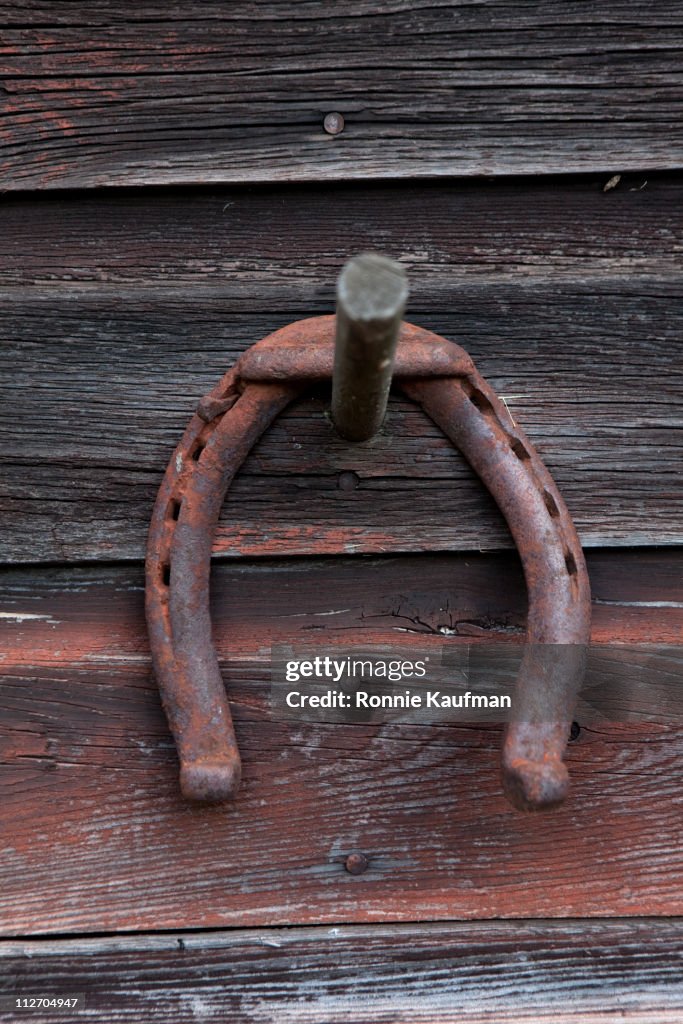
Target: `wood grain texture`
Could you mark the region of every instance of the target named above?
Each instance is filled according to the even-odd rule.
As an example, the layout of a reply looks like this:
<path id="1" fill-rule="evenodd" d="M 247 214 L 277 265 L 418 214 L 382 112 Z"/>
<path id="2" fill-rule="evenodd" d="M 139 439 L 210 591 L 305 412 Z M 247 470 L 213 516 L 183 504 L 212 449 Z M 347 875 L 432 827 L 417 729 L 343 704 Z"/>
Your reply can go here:
<path id="1" fill-rule="evenodd" d="M 678 722 L 653 721 L 647 697 L 628 722 L 620 712 L 586 724 L 567 754 L 573 790 L 565 806 L 542 816 L 513 811 L 501 794 L 499 768 L 500 726 L 464 722 L 306 722 L 273 716 L 269 696 L 269 649 L 277 641 L 309 642 L 319 649 L 383 642 L 405 653 L 424 645 L 431 651 L 483 637 L 519 638 L 524 619 L 524 585 L 510 557 L 463 555 L 364 560 L 350 559 L 222 564 L 214 576 L 214 627 L 244 763 L 243 786 L 233 805 L 204 808 L 187 805 L 179 797 L 176 758 L 150 671 L 142 613 L 141 573 L 130 567 L 14 570 L 3 573 L 0 765 L 0 931 L 6 936 L 64 932 L 488 918 L 672 915 L 683 913 L 683 858 L 680 773 L 683 733 Z M 595 603 L 595 639 L 604 645 L 606 666 L 614 643 L 681 643 L 683 628 L 680 561 L 662 553 L 595 553 L 589 558 Z M 352 876 L 343 868 L 347 854 L 363 851 L 371 863 L 364 875 Z"/>
<path id="2" fill-rule="evenodd" d="M 313 633 L 313 643 L 415 643 L 420 636 L 437 644 L 445 638 L 491 637 L 519 639 L 526 626 L 527 600 L 520 560 L 516 554 L 468 554 L 357 558 L 213 561 L 211 602 L 217 648 L 225 663 L 262 667 L 271 644 L 302 643 Z M 68 665 L 148 658 L 144 608 L 144 579 L 142 566 L 85 566 L 79 567 L 29 567 L 3 570 L 0 576 L 4 667 Z M 592 643 L 597 644 L 677 644 L 683 641 L 683 615 L 680 552 L 639 551 L 589 551 L 587 558 L 592 592 Z"/>
<path id="3" fill-rule="evenodd" d="M 220 1021 L 261 1024 L 445 1024 L 456 1020 L 479 1024 L 554 1024 L 559 1018 L 568 1024 L 679 1024 L 683 1013 L 683 925 L 677 921 L 469 923 L 446 927 L 438 925 L 275 929 L 113 938 L 0 942 L 0 971 L 5 992 L 85 992 L 87 1016 L 114 1024 L 141 1020 L 171 1024 Z M 31 1020 L 51 1022 L 55 1016 L 32 1012 Z"/>
<path id="4" fill-rule="evenodd" d="M 221 7 L 208 3 L 162 5 L 146 0 L 133 9 L 128 2 L 110 3 L 97 14 L 84 3 L 0 5 L 5 30 L 1 57 L 3 113 L 0 185 L 4 190 L 142 184 L 526 174 L 680 167 L 683 161 L 681 52 L 683 29 L 679 4 L 665 0 L 653 5 L 617 0 L 607 8 L 588 11 L 583 3 L 549 0 L 535 5 L 472 4 L 456 0 L 426 4 L 397 0 L 380 4 L 354 0 L 338 12 L 325 3 L 266 2 Z M 329 111 L 339 111 L 347 121 L 344 131 L 332 138 L 322 128 Z"/>
<path id="5" fill-rule="evenodd" d="M 563 184 L 365 188 L 129 194 L 104 197 L 6 201 L 1 212 L 0 279 L 6 310 L 0 330 L 0 510 L 3 515 L 0 558 L 6 562 L 138 559 L 143 554 L 149 515 L 163 469 L 198 399 L 247 345 L 290 320 L 333 309 L 335 276 L 348 253 L 374 247 L 402 259 L 413 286 L 408 317 L 464 344 L 523 425 L 558 481 L 585 545 L 677 544 L 683 540 L 681 301 L 679 279 L 683 187 L 676 177 L 659 177 L 639 191 L 640 178 L 605 196 L 597 180 Z M 216 550 L 224 556 L 370 551 L 488 549 L 509 546 L 509 534 L 493 504 L 457 453 L 411 404 L 393 399 L 385 430 L 370 442 L 350 447 L 336 439 L 320 399 L 298 403 L 277 422 L 239 474 L 219 527 Z M 358 488 L 341 490 L 340 473 L 356 473 Z"/>

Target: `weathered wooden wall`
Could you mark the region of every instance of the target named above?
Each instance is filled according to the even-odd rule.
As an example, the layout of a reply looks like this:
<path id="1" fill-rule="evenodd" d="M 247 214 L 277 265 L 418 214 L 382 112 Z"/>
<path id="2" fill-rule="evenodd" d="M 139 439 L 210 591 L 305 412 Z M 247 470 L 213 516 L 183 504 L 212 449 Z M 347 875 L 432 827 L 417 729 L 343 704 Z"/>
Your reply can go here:
<path id="1" fill-rule="evenodd" d="M 640 191 L 638 176 L 620 190 L 603 194 L 599 178 L 568 183 L 309 188 L 291 190 L 146 193 L 5 200 L 3 248 L 7 256 L 0 278 L 7 311 L 0 326 L 0 416 L 10 438 L 0 453 L 8 477 L 0 501 L 7 528 L 0 537 L 0 556 L 7 561 L 141 558 L 159 474 L 196 403 L 244 348 L 292 319 L 334 309 L 334 281 L 347 252 L 383 248 L 407 264 L 412 287 L 409 317 L 465 345 L 527 431 L 558 481 L 587 547 L 683 542 L 683 492 L 681 420 L 683 303 L 680 292 L 683 185 L 676 177 L 655 177 Z M 450 445 L 416 408 L 403 400 L 392 404 L 385 431 L 368 443 L 352 446 L 337 441 L 321 402 L 305 400 L 283 415 L 246 464 L 223 515 L 216 551 L 229 555 L 489 549 L 510 546 L 509 534 L 492 502 Z M 339 473 L 357 474 L 358 488 L 340 490 Z"/>
<path id="2" fill-rule="evenodd" d="M 110 1021 L 550 1022 L 679 1024 L 683 1019 L 681 722 L 653 717 L 643 685 L 620 694 L 610 653 L 615 644 L 669 644 L 671 678 L 677 678 L 683 632 L 682 250 L 681 11 L 675 3 L 617 4 L 381 3 L 159 4 L 0 4 L 0 189 L 0 782 L 0 992 L 87 992 L 87 1018 Z M 335 276 L 349 253 L 374 248 L 402 261 L 412 282 L 408 318 L 463 343 L 531 437 L 560 485 L 587 551 L 593 594 L 593 635 L 614 712 L 595 720 L 580 707 L 567 758 L 574 788 L 565 806 L 542 816 L 521 816 L 502 798 L 499 775 L 500 726 L 469 723 L 305 723 L 274 717 L 269 702 L 269 651 L 274 642 L 389 643 L 403 651 L 523 637 L 526 591 L 504 521 L 461 458 L 409 402 L 394 398 L 381 435 L 352 447 L 333 436 L 322 391 L 292 406 L 259 443 L 237 479 L 219 526 L 212 590 L 215 637 L 243 753 L 245 783 L 235 804 L 219 808 L 188 807 L 178 796 L 176 757 L 151 673 L 143 612 L 142 560 L 150 511 L 166 462 L 197 400 L 247 345 L 291 320 L 333 310 Z M 321 126 L 329 111 L 342 112 L 347 127 L 333 138 Z M 367 872 L 350 875 L 344 859 L 357 850 L 369 857 Z"/>
<path id="3" fill-rule="evenodd" d="M 116 1024 L 141 1020 L 171 1024 L 193 1020 L 246 1020 L 264 1024 L 386 1024 L 397 1019 L 415 1024 L 448 1024 L 454 1020 L 477 1024 L 554 1024 L 559 1018 L 568 1024 L 605 1024 L 609 1022 L 678 1024 L 683 1014 L 680 984 L 682 928 L 679 921 L 651 921 L 639 923 L 569 922 L 520 922 L 450 926 L 431 925 L 277 929 L 95 939 L 8 942 L 6 964 L 28 988 L 40 985 L 59 990 L 68 976 L 72 992 L 87 992 L 86 1006 L 91 1016 Z"/>
<path id="4" fill-rule="evenodd" d="M 5 110 L 0 186 L 6 189 L 225 182 L 527 174 L 680 167 L 683 157 L 680 5 L 673 0 L 636 4 L 623 0 L 596 9 L 576 0 L 546 0 L 540 3 L 393 0 L 379 4 L 356 0 L 339 7 L 322 1 L 231 4 L 132 3 L 121 0 L 101 6 L 77 3 L 0 4 L 7 25 L 0 58 Z M 330 137 L 322 128 L 328 112 L 341 112 L 347 122 L 343 133 Z"/>

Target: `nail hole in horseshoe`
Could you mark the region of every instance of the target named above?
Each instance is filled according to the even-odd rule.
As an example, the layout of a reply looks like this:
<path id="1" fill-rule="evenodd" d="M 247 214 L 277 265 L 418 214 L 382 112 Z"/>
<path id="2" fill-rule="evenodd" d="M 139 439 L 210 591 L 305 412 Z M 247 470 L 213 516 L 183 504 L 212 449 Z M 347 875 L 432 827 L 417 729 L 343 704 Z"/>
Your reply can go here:
<path id="1" fill-rule="evenodd" d="M 481 412 L 485 415 L 492 415 L 494 412 L 492 405 L 484 393 L 477 388 L 473 388 L 467 391 L 467 396 L 472 404 Z"/>
<path id="2" fill-rule="evenodd" d="M 571 726 L 569 739 L 570 743 L 576 741 L 579 737 L 581 733 L 581 725 L 576 721 L 572 721 Z"/>
<path id="3" fill-rule="evenodd" d="M 559 510 L 555 501 L 552 495 L 548 490 L 544 489 L 543 494 L 544 502 L 551 517 L 555 518 L 559 516 Z"/>
<path id="4" fill-rule="evenodd" d="M 162 575 L 162 583 L 166 586 L 170 586 L 170 564 L 166 563 L 161 565 Z"/>
<path id="5" fill-rule="evenodd" d="M 510 435 L 508 435 L 510 446 L 513 452 L 520 461 L 525 461 L 530 459 L 530 454 L 520 440 Z"/>
<path id="6" fill-rule="evenodd" d="M 193 461 L 198 462 L 205 447 L 205 444 L 199 443 L 196 448 L 193 449 L 191 453 L 191 457 Z"/>
<path id="7" fill-rule="evenodd" d="M 577 575 L 577 565 L 574 556 L 571 552 L 565 552 L 565 563 L 567 571 L 571 576 Z"/>
<path id="8" fill-rule="evenodd" d="M 178 499 L 172 498 L 169 504 L 168 518 L 176 522 L 179 518 L 181 503 Z"/>

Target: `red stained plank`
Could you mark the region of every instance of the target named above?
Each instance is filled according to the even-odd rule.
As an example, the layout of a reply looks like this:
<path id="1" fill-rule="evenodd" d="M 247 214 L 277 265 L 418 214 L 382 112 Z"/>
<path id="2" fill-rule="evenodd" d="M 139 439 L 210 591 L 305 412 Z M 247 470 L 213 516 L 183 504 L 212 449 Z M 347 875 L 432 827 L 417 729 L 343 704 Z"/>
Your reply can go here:
<path id="1" fill-rule="evenodd" d="M 673 914 L 683 912 L 680 800 L 683 733 L 673 724 L 606 721 L 588 723 L 568 751 L 573 793 L 562 809 L 531 817 L 512 810 L 501 794 L 498 766 L 500 728 L 469 723 L 341 724 L 275 720 L 270 713 L 268 649 L 272 639 L 312 637 L 321 645 L 382 640 L 403 647 L 463 642 L 441 630 L 477 625 L 491 637 L 523 625 L 525 594 L 508 556 L 368 560 L 361 591 L 357 560 L 221 566 L 213 582 L 216 628 L 244 764 L 244 784 L 235 805 L 217 808 L 188 807 L 178 796 L 176 758 L 150 674 L 141 609 L 140 574 L 132 569 L 23 570 L 4 574 L 6 653 L 0 703 L 3 726 L 0 764 L 3 855 L 0 867 L 0 905 L 3 934 L 356 921 Z M 683 618 L 679 564 L 663 554 L 594 554 L 591 558 L 597 638 L 643 642 L 655 625 L 662 642 L 680 643 Z M 345 857 L 358 849 L 369 857 L 370 867 L 359 877 L 344 871 Z"/>

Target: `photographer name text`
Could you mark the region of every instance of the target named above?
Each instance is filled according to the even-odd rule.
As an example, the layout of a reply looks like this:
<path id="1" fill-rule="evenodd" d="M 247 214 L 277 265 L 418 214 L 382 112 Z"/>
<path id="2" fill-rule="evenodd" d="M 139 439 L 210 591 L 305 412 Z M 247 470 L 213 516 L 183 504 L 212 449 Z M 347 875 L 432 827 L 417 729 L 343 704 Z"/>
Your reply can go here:
<path id="1" fill-rule="evenodd" d="M 507 695 L 491 695 L 479 694 L 468 691 L 461 693 L 445 693 L 439 690 L 428 690 L 417 693 L 409 689 L 387 694 L 373 694 L 360 690 L 349 694 L 332 688 L 322 693 L 305 693 L 298 690 L 291 690 L 286 693 L 285 700 L 288 707 L 294 709 L 312 708 L 361 709 L 386 709 L 395 710 L 407 708 L 458 709 L 458 708 L 507 709 L 511 708 L 511 697 Z"/>

